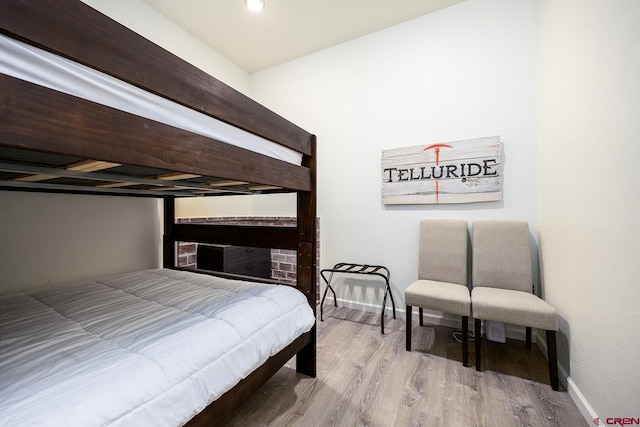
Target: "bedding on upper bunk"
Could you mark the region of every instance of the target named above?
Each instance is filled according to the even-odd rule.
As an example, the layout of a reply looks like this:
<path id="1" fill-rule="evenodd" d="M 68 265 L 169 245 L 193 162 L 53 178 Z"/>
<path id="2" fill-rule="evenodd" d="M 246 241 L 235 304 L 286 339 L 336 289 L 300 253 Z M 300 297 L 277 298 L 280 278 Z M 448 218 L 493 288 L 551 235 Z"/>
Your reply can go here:
<path id="1" fill-rule="evenodd" d="M 133 114 L 166 124 L 296 165 L 301 165 L 303 155 L 294 150 L 228 124 L 152 93 L 143 90 L 133 85 L 86 66 L 7 36 L 0 34 L 0 73 Z"/>
<path id="2" fill-rule="evenodd" d="M 0 425 L 7 426 L 169 426 L 182 425 L 267 360 L 313 326 L 316 320 L 304 294 L 291 287 L 224 279 L 190 272 L 157 269 L 123 274 L 103 279 L 0 297 Z"/>

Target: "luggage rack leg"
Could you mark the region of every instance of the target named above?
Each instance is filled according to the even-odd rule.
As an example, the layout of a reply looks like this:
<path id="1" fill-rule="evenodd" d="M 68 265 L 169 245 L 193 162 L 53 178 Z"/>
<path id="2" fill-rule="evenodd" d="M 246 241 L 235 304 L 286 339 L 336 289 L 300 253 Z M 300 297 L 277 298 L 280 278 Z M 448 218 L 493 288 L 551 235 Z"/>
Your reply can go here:
<path id="1" fill-rule="evenodd" d="M 325 290 L 321 301 L 320 312 L 320 320 L 323 321 L 323 307 L 327 292 L 330 289 L 333 295 L 334 299 L 334 306 L 337 307 L 337 298 L 336 294 L 334 290 L 331 286 L 330 283 L 332 279 L 333 274 L 334 270 L 322 270 L 321 275 L 326 284 Z M 329 278 L 327 279 L 324 274 L 324 273 L 328 271 L 330 272 Z"/>
<path id="2" fill-rule="evenodd" d="M 381 316 L 381 333 L 384 334 L 384 316 L 386 307 L 386 303 L 387 295 L 390 297 L 392 305 L 393 319 L 396 319 L 395 302 L 394 302 L 389 282 L 390 273 L 386 267 L 381 267 L 388 273 L 385 275 L 377 273 L 374 274 L 379 275 L 384 278 L 386 283 L 385 292 L 383 299 L 382 309 Z"/>

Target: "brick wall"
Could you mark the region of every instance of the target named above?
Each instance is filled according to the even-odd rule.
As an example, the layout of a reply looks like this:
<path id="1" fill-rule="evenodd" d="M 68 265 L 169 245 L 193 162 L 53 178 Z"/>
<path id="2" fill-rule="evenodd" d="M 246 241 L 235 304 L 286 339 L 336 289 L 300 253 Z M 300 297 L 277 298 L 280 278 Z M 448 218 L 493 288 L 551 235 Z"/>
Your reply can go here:
<path id="1" fill-rule="evenodd" d="M 180 242 L 178 246 L 178 266 L 189 268 L 196 268 L 197 260 L 197 244 L 195 243 Z"/>
<path id="2" fill-rule="evenodd" d="M 177 223 L 201 223 L 235 225 L 275 226 L 288 227 L 296 227 L 296 217 L 208 217 L 206 218 L 200 218 L 178 219 Z M 279 249 L 271 249 L 271 274 L 272 278 L 288 284 L 295 283 L 297 276 L 297 260 L 296 251 Z M 196 268 L 197 262 L 197 243 L 179 242 L 178 249 L 178 266 L 188 268 Z M 319 295 L 320 238 L 319 221 L 316 219 L 316 243 L 317 247 L 316 262 L 318 269 L 316 276 L 316 284 L 317 292 Z"/>
<path id="3" fill-rule="evenodd" d="M 280 249 L 271 249 L 271 270 L 272 278 L 288 283 L 295 283 L 297 276 L 297 255 L 295 251 Z"/>

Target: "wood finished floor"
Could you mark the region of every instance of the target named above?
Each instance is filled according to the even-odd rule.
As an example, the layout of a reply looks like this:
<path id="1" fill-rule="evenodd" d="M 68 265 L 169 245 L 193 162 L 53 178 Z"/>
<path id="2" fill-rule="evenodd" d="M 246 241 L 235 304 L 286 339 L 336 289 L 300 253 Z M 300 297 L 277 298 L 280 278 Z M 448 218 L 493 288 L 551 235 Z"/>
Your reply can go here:
<path id="1" fill-rule="evenodd" d="M 554 426 L 571 427 L 588 425 L 566 391 L 553 392 L 549 384 L 546 359 L 534 343 L 531 351 L 526 350 L 523 342 L 509 341 L 504 345 L 483 340 L 483 372 L 475 372 L 473 342 L 470 342 L 470 367 L 463 367 L 461 363 L 461 345 L 454 341 L 450 328 L 427 325 L 420 327 L 414 314 L 412 352 L 405 351 L 405 319 L 385 317 L 385 335 L 380 334 L 379 315 L 355 310 L 326 306 L 324 322 L 318 321 L 318 353 L 317 378 L 313 379 L 296 373 L 293 359 L 273 377 L 224 423 L 225 427 L 238 426 L 383 426 L 492 426 Z"/>

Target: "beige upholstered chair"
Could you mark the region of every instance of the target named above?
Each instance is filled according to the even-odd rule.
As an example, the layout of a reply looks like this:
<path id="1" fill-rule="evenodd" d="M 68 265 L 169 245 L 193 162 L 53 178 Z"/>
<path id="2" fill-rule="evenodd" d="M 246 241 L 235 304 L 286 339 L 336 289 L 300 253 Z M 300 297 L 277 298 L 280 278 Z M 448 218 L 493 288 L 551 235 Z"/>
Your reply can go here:
<path id="1" fill-rule="evenodd" d="M 557 312 L 552 306 L 532 293 L 532 265 L 528 224 L 521 221 L 477 221 L 473 223 L 472 240 L 472 281 L 473 287 L 471 295 L 475 328 L 476 371 L 481 371 L 481 319 L 526 326 L 526 347 L 531 348 L 531 327 L 546 330 L 550 376 L 550 382 L 553 389 L 558 391 L 558 380 L 556 342 L 556 332 L 558 328 Z"/>
<path id="2" fill-rule="evenodd" d="M 406 350 L 411 352 L 412 306 L 419 306 L 419 322 L 423 327 L 423 308 L 430 309 L 462 316 L 463 365 L 467 366 L 468 358 L 468 320 L 470 313 L 470 294 L 467 285 L 467 268 L 468 236 L 467 223 L 463 220 L 422 220 L 420 226 L 419 257 L 419 279 L 411 284 L 405 291 L 406 311 Z"/>

